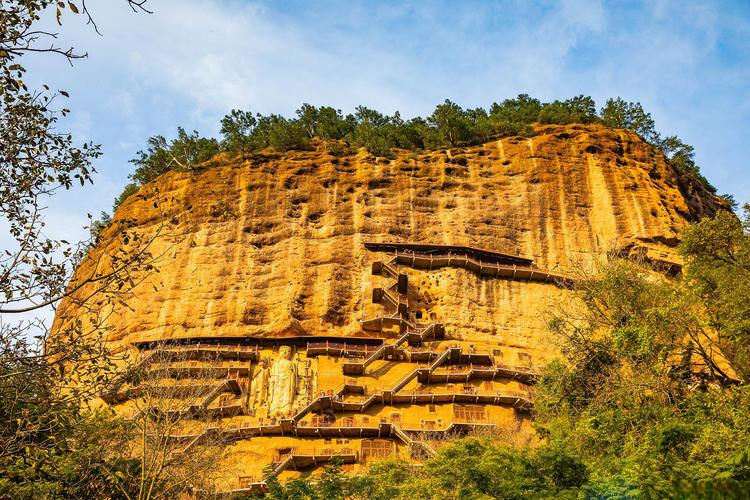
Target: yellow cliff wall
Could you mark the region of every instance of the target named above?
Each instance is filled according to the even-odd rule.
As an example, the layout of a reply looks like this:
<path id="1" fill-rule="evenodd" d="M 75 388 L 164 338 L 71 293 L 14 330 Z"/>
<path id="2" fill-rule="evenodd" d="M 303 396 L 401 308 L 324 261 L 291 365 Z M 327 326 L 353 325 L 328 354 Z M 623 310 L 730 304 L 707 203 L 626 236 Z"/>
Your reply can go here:
<path id="1" fill-rule="evenodd" d="M 363 241 L 388 241 L 461 244 L 529 257 L 540 267 L 563 272 L 592 253 L 640 242 L 670 250 L 691 214 L 674 174 L 661 156 L 632 133 L 595 126 L 547 126 L 534 138 L 509 138 L 479 146 L 420 154 L 402 153 L 394 160 L 377 159 L 363 150 L 341 155 L 328 154 L 324 145 L 316 151 L 270 155 L 242 161 L 220 156 L 219 166 L 188 172 L 168 172 L 143 190 L 147 198 L 129 197 L 114 219 L 132 219 L 141 233 L 155 232 L 160 223 L 175 217 L 179 224 L 167 226 L 150 251 L 161 256 L 159 272 L 134 289 L 128 308 L 119 307 L 110 318 L 112 340 L 151 340 L 177 337 L 306 334 L 357 334 L 359 318 L 367 317 L 372 279 L 368 264 L 381 256 L 365 251 Z M 545 334 L 538 315 L 549 299 L 564 292 L 543 285 L 477 279 L 464 269 L 445 269 L 436 272 L 427 292 L 440 318 L 455 335 L 501 338 L 534 349 Z M 61 304 L 57 325 L 79 312 L 72 303 Z M 84 263 L 79 275 L 85 274 L 93 258 Z"/>
<path id="2" fill-rule="evenodd" d="M 679 233 L 690 220 L 716 210 L 718 201 L 690 179 L 676 176 L 663 157 L 631 132 L 595 125 L 542 126 L 534 138 L 511 137 L 482 145 L 423 153 L 399 152 L 393 161 L 335 144 L 317 143 L 314 150 L 263 154 L 241 159 L 220 154 L 210 167 L 164 174 L 121 205 L 114 222 L 126 220 L 146 241 L 158 233 L 149 250 L 158 257 L 157 269 L 125 297 L 127 304 L 86 312 L 69 300 L 60 305 L 54 329 L 92 313 L 104 319 L 113 347 L 135 342 L 208 337 L 364 336 L 359 321 L 384 314 L 384 306 L 371 303 L 372 287 L 385 285 L 386 279 L 371 273 L 371 264 L 388 256 L 365 250 L 365 241 L 463 245 L 528 257 L 540 268 L 562 274 L 608 250 L 643 248 L 674 262 Z M 555 355 L 556 349 L 545 327 L 545 309 L 568 298 L 569 291 L 553 284 L 481 277 L 466 269 L 449 267 L 430 271 L 402 268 L 409 277 L 409 300 L 429 320 L 445 324 L 445 339 L 429 345 L 436 353 L 450 346 L 492 354 L 496 363 L 534 368 Z M 231 486 L 238 476 L 257 476 L 289 436 L 236 442 L 227 450 L 234 465 L 225 483 Z M 385 389 L 419 365 L 403 360 L 379 368 L 376 363 L 361 377 L 369 393 Z M 404 425 L 450 424 L 456 414 L 451 408 L 413 405 L 402 409 Z M 316 391 L 335 390 L 345 380 L 339 359 L 316 356 Z M 531 440 L 528 423 L 503 405 L 490 407 L 487 418 Z M 107 259 L 98 259 L 104 249 L 96 247 L 80 267 L 78 277 L 107 269 Z M 498 379 L 488 384 L 477 380 L 478 391 L 525 391 L 517 382 Z M 389 422 L 391 409 L 382 405 L 367 410 L 371 421 Z M 259 416 L 250 413 L 236 418 L 255 424 Z M 308 446 L 324 448 L 336 445 L 319 441 Z M 264 460 L 248 459 L 248 453 L 263 454 Z M 103 234 L 106 242 L 115 230 L 116 224 Z M 404 391 L 424 391 L 425 387 L 407 386 Z M 435 386 L 429 391 L 455 391 Z M 355 439 L 339 447 L 356 446 Z M 93 290 L 84 286 L 81 297 Z M 306 358 L 302 348 L 294 355 Z"/>

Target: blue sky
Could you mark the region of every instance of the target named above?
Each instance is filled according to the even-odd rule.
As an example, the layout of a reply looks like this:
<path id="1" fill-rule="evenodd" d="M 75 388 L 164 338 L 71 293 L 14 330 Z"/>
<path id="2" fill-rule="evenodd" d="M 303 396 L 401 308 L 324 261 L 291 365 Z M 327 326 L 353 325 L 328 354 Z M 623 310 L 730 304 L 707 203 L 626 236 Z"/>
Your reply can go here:
<path id="1" fill-rule="evenodd" d="M 232 108 L 291 115 L 302 102 L 331 105 L 348 112 L 360 103 L 390 113 L 399 109 L 404 117 L 427 114 L 446 97 L 464 106 L 488 106 L 493 102 L 525 92 L 544 100 L 589 94 L 601 105 L 610 95 L 641 102 L 651 112 L 661 132 L 678 135 L 696 148 L 697 163 L 720 192 L 733 194 L 740 202 L 750 201 L 750 181 L 746 160 L 750 144 L 750 2 L 588 1 L 534 2 L 530 1 L 370 2 L 345 1 L 287 2 L 224 0 L 150 0 L 153 15 L 133 14 L 122 1 L 88 1 L 103 36 L 98 36 L 76 16 L 65 17 L 60 44 L 76 46 L 90 55 L 71 68 L 65 61 L 38 57 L 27 62 L 31 82 L 69 90 L 72 115 L 64 124 L 80 139 L 102 144 L 104 155 L 98 162 L 95 186 L 65 194 L 51 204 L 51 230 L 69 232 L 86 224 L 86 214 L 110 209 L 133 167 L 127 162 L 152 134 L 172 135 L 178 125 L 209 135 L 218 135 L 219 119 Z"/>

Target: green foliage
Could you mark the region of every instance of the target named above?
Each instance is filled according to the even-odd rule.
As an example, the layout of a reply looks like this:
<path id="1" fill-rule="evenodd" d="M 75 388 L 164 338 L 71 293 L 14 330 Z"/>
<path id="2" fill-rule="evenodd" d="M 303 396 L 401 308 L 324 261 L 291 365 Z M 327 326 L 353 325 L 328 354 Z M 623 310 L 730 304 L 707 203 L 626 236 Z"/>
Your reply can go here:
<path id="1" fill-rule="evenodd" d="M 668 159 L 671 165 L 676 169 L 683 172 L 687 172 L 693 175 L 710 191 L 715 194 L 718 190 L 702 175 L 698 166 L 694 160 L 694 148 L 681 140 L 676 136 L 670 136 L 658 140 L 655 145 L 663 152 Z"/>
<path id="2" fill-rule="evenodd" d="M 114 201 L 112 209 L 113 213 L 116 212 L 120 205 L 129 197 L 137 192 L 140 188 L 138 184 L 131 182 L 126 185 L 123 191 Z"/>
<path id="3" fill-rule="evenodd" d="M 50 237 L 46 225 L 45 209 L 49 198 L 59 191 L 91 183 L 94 170 L 92 162 L 101 155 L 99 146 L 86 143 L 78 144 L 71 134 L 62 129 L 61 119 L 71 112 L 65 107 L 66 91 L 52 91 L 48 85 L 29 89 L 26 82 L 39 77 L 28 77 L 22 57 L 29 53 L 56 53 L 72 59 L 80 57 L 71 49 L 64 51 L 55 46 L 56 34 L 39 26 L 41 14 L 55 3 L 48 1 L 11 0 L 0 3 L 0 215 L 5 235 L 0 252 L 0 316 L 0 339 L 5 338 L 8 331 L 21 328 L 7 314 L 30 312 L 47 306 L 64 295 L 76 248 L 67 241 Z M 46 328 L 40 327 L 41 334 L 46 333 Z"/>
<path id="4" fill-rule="evenodd" d="M 750 270 L 750 221 L 747 216 L 741 220 L 729 213 L 720 213 L 691 226 L 684 234 L 681 250 L 688 263 L 685 279 L 657 279 L 639 264 L 616 259 L 599 267 L 595 273 L 581 275 L 577 283 L 579 302 L 553 314 L 550 327 L 562 339 L 564 359 L 548 364 L 538 385 L 535 406 L 535 427 L 551 449 L 562 449 L 585 465 L 589 476 L 580 486 L 583 496 L 601 498 L 743 498 L 750 486 L 750 386 L 734 378 L 721 356 L 727 356 L 735 369 L 746 376 L 743 354 L 747 352 L 750 289 L 747 284 Z M 566 477 L 564 460 L 557 477 Z"/>
<path id="5" fill-rule="evenodd" d="M 221 144 L 222 148 L 227 151 L 236 153 L 241 152 L 248 152 L 255 149 L 259 146 L 253 143 L 252 138 L 252 133 L 258 122 L 250 111 L 233 110 L 221 120 L 221 127 L 220 131 L 223 137 Z"/>
<path id="6" fill-rule="evenodd" d="M 285 151 L 291 149 L 304 149 L 308 144 L 309 126 L 314 132 L 316 109 L 308 105 L 304 105 L 301 109 L 309 123 L 301 119 L 287 119 L 279 115 L 274 114 L 266 116 L 259 114 L 253 116 L 251 112 L 235 110 L 221 120 L 221 131 L 223 138 L 221 144 L 223 149 L 230 152 L 248 153 L 271 147 L 279 151 Z"/>
<path id="7" fill-rule="evenodd" d="M 112 238 L 132 242 L 134 250 L 101 254 L 114 270 L 71 282 L 71 274 L 79 261 L 85 241 L 72 245 L 64 240 L 54 240 L 45 235 L 44 206 L 57 191 L 92 182 L 92 161 L 100 155 L 99 146 L 88 144 L 77 145 L 72 135 L 61 129 L 59 119 L 71 111 L 57 104 L 69 95 L 64 91 L 51 91 L 47 85 L 29 91 L 21 59 L 28 53 L 55 54 L 70 61 L 86 56 L 54 45 L 59 34 L 48 29 L 49 23 L 42 20 L 45 14 L 54 15 L 59 26 L 63 12 L 83 15 L 93 22 L 84 2 L 55 2 L 43 0 L 11 0 L 0 3 L 0 149 L 0 214 L 11 237 L 5 240 L 0 287 L 0 436 L 0 498 L 122 498 L 133 492 L 131 485 L 139 475 L 138 464 L 121 455 L 126 423 L 110 415 L 93 412 L 83 406 L 101 391 L 113 369 L 109 353 L 101 341 L 104 330 L 98 319 L 70 321 L 50 336 L 44 316 L 67 296 L 82 308 L 105 309 L 131 289 L 136 276 L 148 266 L 147 252 L 139 247 L 137 237 L 125 229 Z M 72 297 L 81 286 L 96 281 L 96 303 L 88 297 Z M 105 214 L 90 227 L 92 239 L 98 238 L 109 217 Z M 126 1 L 134 9 L 143 9 L 144 2 Z M 46 310 L 42 317 L 30 316 L 38 309 Z"/>
<path id="8" fill-rule="evenodd" d="M 281 500 L 296 498 L 330 499 L 356 498 L 377 500 L 402 499 L 466 498 L 527 498 L 531 497 L 570 498 L 587 482 L 588 472 L 583 463 L 563 450 L 544 446 L 536 450 L 495 445 L 485 440 L 465 437 L 441 449 L 437 457 L 426 462 L 423 467 L 415 468 L 406 462 L 395 460 L 374 463 L 362 476 L 345 476 L 336 463 L 327 467 L 324 474 L 316 479 L 304 478 L 281 485 L 274 479 L 270 482 L 266 498 Z"/>
<path id="9" fill-rule="evenodd" d="M 305 103 L 296 112 L 299 121 L 309 138 L 318 137 L 324 140 L 339 140 L 352 133 L 355 127 L 355 118 L 351 115 L 343 116 L 340 110 L 325 106 L 318 108 L 309 104 Z"/>
<path id="10" fill-rule="evenodd" d="M 136 158 L 129 161 L 137 166 L 135 170 L 129 177 L 132 182 L 128 183 L 120 194 L 113 200 L 113 214 L 127 198 L 136 192 L 144 185 L 170 170 L 189 170 L 211 159 L 221 150 L 219 142 L 215 139 L 203 137 L 195 130 L 189 135 L 184 128 L 178 126 L 176 138 L 169 140 L 160 135 L 150 137 L 147 141 L 148 146 L 145 151 L 141 150 L 136 153 Z M 251 115 L 235 110 L 222 120 L 222 133 L 226 136 L 221 145 L 225 150 L 236 152 L 242 150 L 245 145 L 243 141 L 243 133 L 254 124 L 254 119 Z M 109 214 L 103 213 L 108 224 L 110 220 Z M 105 221 L 104 216 L 98 223 Z"/>
<path id="11" fill-rule="evenodd" d="M 0 498 L 120 498 L 123 489 L 130 491 L 138 476 L 138 464 L 118 454 L 126 440 L 128 425 L 122 420 L 105 413 L 91 412 L 82 408 L 80 401 L 91 395 L 83 388 L 75 385 L 72 390 L 60 390 L 59 383 L 65 379 L 61 367 L 50 364 L 21 339 L 11 344 L 6 336 L 0 346 L 0 420 L 4 423 L 0 428 Z M 90 373 L 96 381 L 104 372 L 95 371 Z M 58 346 L 53 339 L 48 348 L 55 350 Z"/>
<path id="12" fill-rule="evenodd" d="M 685 381 L 678 379 L 685 370 L 698 373 L 708 381 L 724 385 L 732 383 L 732 377 L 725 372 L 712 354 L 716 347 L 712 339 L 712 330 L 698 307 L 700 300 L 683 282 L 651 279 L 649 272 L 637 263 L 626 260 L 614 259 L 597 269 L 595 275 L 582 276 L 577 284 L 583 312 L 574 318 L 566 312 L 555 317 L 551 324 L 552 329 L 567 341 L 562 351 L 574 364 L 574 372 L 587 368 L 593 363 L 597 374 L 604 374 L 598 367 L 610 365 L 619 369 L 625 367 L 651 377 L 656 381 L 672 378 L 671 384 L 665 382 L 657 389 L 674 399 L 685 389 Z M 689 366 L 682 366 L 686 359 Z"/>
<path id="13" fill-rule="evenodd" d="M 273 148 L 279 151 L 286 151 L 292 149 L 304 149 L 308 143 L 304 128 L 299 121 L 293 120 L 289 120 L 278 115 L 271 115 L 268 117 L 264 117 L 259 120 L 259 128 L 263 129 L 267 142 L 264 144 Z"/>
<path id="14" fill-rule="evenodd" d="M 136 171 L 129 176 L 137 185 L 142 186 L 164 173 L 172 169 L 185 170 L 193 168 L 197 165 L 210 159 L 219 152 L 219 145 L 216 139 L 201 137 L 196 130 L 190 135 L 182 127 L 178 127 L 176 139 L 169 141 L 163 136 L 154 136 L 148 139 L 148 147 L 146 151 L 137 151 L 136 158 L 130 161 L 136 165 Z"/>
<path id="15" fill-rule="evenodd" d="M 542 108 L 541 102 L 537 99 L 532 98 L 526 94 L 520 94 L 514 99 L 506 99 L 500 104 L 494 103 L 490 109 L 489 117 L 494 131 L 501 135 L 521 135 L 528 136 L 533 135 L 533 131 L 532 124 L 538 121 L 539 115 Z"/>
<path id="16" fill-rule="evenodd" d="M 619 97 L 615 99 L 609 98 L 600 112 L 600 116 L 603 123 L 608 126 L 614 128 L 618 128 L 629 129 L 640 135 L 643 139 L 652 144 L 658 143 L 659 135 L 655 128 L 655 124 L 650 114 L 645 111 L 640 103 L 627 102 Z"/>
<path id="17" fill-rule="evenodd" d="M 680 250 L 688 263 L 686 277 L 695 294 L 701 297 L 709 315 L 711 327 L 720 335 L 723 350 L 732 360 L 734 365 L 746 378 L 750 377 L 750 298 L 750 205 L 745 204 L 742 219 L 729 212 L 721 211 L 713 218 L 707 218 L 693 225 L 684 233 Z"/>
<path id="18" fill-rule="evenodd" d="M 111 216 L 106 212 L 102 211 L 100 214 L 100 218 L 91 222 L 89 228 L 92 244 L 98 243 L 100 239 L 102 231 L 111 224 Z"/>
<path id="19" fill-rule="evenodd" d="M 656 129 L 651 114 L 645 111 L 640 103 L 627 102 L 619 97 L 615 99 L 608 99 L 605 105 L 600 112 L 601 122 L 609 127 L 629 129 L 637 133 L 647 142 L 660 150 L 667 158 L 672 167 L 682 172 L 688 172 L 694 176 L 710 191 L 715 194 L 717 189 L 703 176 L 694 160 L 694 148 L 675 136 L 662 137 Z"/>
<path id="20" fill-rule="evenodd" d="M 438 138 L 436 133 L 423 118 L 417 118 L 407 121 L 402 120 L 399 112 L 396 112 L 391 120 L 391 125 L 389 129 L 389 143 L 394 147 L 415 151 L 420 150 L 429 149 L 438 143 Z"/>
<path id="21" fill-rule="evenodd" d="M 459 142 L 467 139 L 469 130 L 466 113 L 461 107 L 447 99 L 444 103 L 438 105 L 428 119 L 428 123 L 435 127 L 437 133 L 440 138 L 441 143 L 456 146 Z"/>
<path id="22" fill-rule="evenodd" d="M 581 95 L 562 101 L 557 100 L 544 105 L 538 115 L 538 122 L 546 124 L 590 123 L 598 120 L 596 112 L 596 106 L 594 100 L 588 96 Z"/>
<path id="23" fill-rule="evenodd" d="M 489 141 L 496 133 L 488 114 L 486 110 L 482 108 L 475 108 L 473 109 L 467 109 L 464 114 L 467 131 L 467 136 L 471 141 L 473 143 L 484 143 Z"/>
<path id="24" fill-rule="evenodd" d="M 355 125 L 350 137 L 353 142 L 364 147 L 369 151 L 377 156 L 391 156 L 391 144 L 389 136 L 392 126 L 392 118 L 377 111 L 363 106 L 358 106 L 355 111 L 354 118 Z"/>

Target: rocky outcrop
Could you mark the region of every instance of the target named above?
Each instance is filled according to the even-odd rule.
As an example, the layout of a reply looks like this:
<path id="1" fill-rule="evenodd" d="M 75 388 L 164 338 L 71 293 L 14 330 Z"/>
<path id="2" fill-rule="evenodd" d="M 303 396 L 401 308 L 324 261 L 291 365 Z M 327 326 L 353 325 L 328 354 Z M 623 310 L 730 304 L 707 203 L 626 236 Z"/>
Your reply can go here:
<path id="1" fill-rule="evenodd" d="M 134 401 L 148 400 L 164 414 L 185 416 L 187 422 L 174 439 L 185 452 L 219 436 L 224 444 L 216 487 L 221 491 L 254 492 L 265 488 L 264 474 L 295 475 L 298 468 L 318 466 L 337 456 L 355 471 L 371 460 L 393 456 L 419 462 L 456 433 L 485 432 L 517 444 L 533 444 L 536 439 L 528 418 L 538 366 L 559 352 L 545 325 L 548 309 L 571 298 L 567 279 L 578 267 L 617 249 L 675 269 L 681 264 L 675 248 L 688 221 L 713 213 L 722 203 L 687 174 L 677 175 L 661 154 L 631 132 L 594 125 L 542 126 L 534 138 L 512 137 L 477 146 L 421 153 L 399 152 L 394 159 L 379 158 L 341 143 L 317 143 L 312 150 L 238 158 L 223 154 L 197 170 L 166 173 L 126 200 L 77 271 L 71 288 L 87 277 L 105 274 L 118 264 L 110 257 L 148 246 L 156 272 L 135 270 L 115 300 L 97 300 L 99 281 L 83 285 L 59 306 L 53 330 L 60 331 L 72 321 L 95 322 L 114 348 L 135 352 L 137 361 L 101 398 L 124 414 L 145 415 Z M 117 237 L 126 226 L 129 239 Z"/>
<path id="2" fill-rule="evenodd" d="M 645 247 L 673 257 L 679 234 L 689 220 L 716 210 L 717 200 L 686 176 L 677 177 L 662 155 L 631 132 L 594 125 L 542 126 L 534 138 L 511 137 L 481 145 L 422 153 L 399 152 L 393 160 L 375 157 L 364 150 L 350 150 L 346 145 L 318 143 L 314 150 L 264 154 L 243 158 L 219 155 L 210 167 L 166 173 L 123 203 L 113 220 L 127 220 L 146 238 L 161 231 L 149 250 L 159 256 L 158 271 L 133 289 L 125 305 L 116 305 L 106 321 L 111 342 L 206 337 L 313 335 L 360 335 L 360 320 L 372 315 L 370 262 L 381 257 L 365 250 L 364 242 L 408 242 L 463 245 L 528 257 L 539 267 L 561 273 L 598 252 L 621 248 Z M 550 353 L 542 312 L 550 304 L 568 292 L 545 284 L 483 279 L 464 269 L 446 268 L 412 276 L 419 295 L 412 298 L 426 314 L 443 322 L 450 337 L 481 340 L 523 348 L 546 358 Z M 83 314 L 72 301 L 65 301 L 59 309 L 55 328 Z M 81 266 L 79 276 L 107 263 L 96 257 L 101 248 L 95 248 Z"/>

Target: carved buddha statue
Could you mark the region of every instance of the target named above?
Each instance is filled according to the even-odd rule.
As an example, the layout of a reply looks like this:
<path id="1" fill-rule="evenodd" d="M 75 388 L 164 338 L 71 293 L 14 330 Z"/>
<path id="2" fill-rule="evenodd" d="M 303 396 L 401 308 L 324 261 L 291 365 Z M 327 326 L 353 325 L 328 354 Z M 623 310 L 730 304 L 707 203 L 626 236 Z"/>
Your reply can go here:
<path id="1" fill-rule="evenodd" d="M 270 369 L 269 390 L 269 416 L 274 417 L 288 417 L 291 412 L 296 393 L 297 373 L 296 365 L 291 359 L 291 348 L 288 346 L 281 346 L 279 353 L 279 357 L 273 364 Z"/>
<path id="2" fill-rule="evenodd" d="M 267 402 L 269 390 L 269 377 L 268 362 L 266 358 L 261 358 L 253 373 L 253 375 L 250 389 L 249 404 L 250 409 L 262 406 Z"/>

